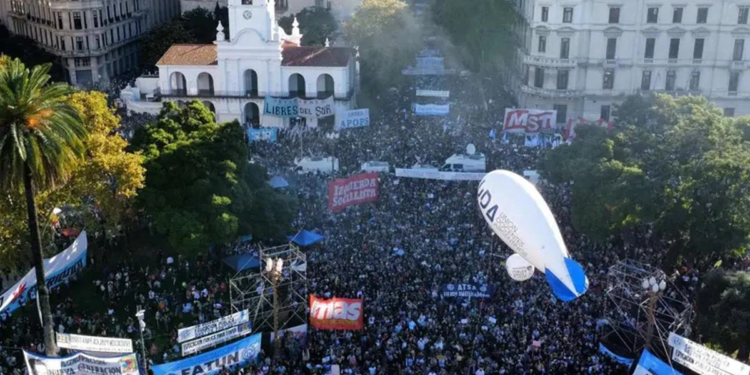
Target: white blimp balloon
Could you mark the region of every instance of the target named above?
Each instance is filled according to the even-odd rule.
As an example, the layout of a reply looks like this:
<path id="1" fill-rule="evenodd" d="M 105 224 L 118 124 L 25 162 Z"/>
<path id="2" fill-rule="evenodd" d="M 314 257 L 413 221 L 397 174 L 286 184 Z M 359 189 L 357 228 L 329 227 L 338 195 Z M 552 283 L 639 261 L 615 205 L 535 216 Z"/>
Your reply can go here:
<path id="1" fill-rule="evenodd" d="M 571 301 L 584 294 L 588 288 L 588 280 L 581 265 L 571 259 L 551 211 L 542 197 L 533 184 L 515 173 L 503 170 L 497 170 L 486 174 L 479 185 L 478 196 L 479 207 L 485 219 L 495 234 L 515 252 L 544 274 L 554 294 L 563 301 Z"/>
<path id="2" fill-rule="evenodd" d="M 512 254 L 506 261 L 506 269 L 509 275 L 513 280 L 518 281 L 525 281 L 530 279 L 533 275 L 535 270 L 534 266 L 518 254 Z"/>

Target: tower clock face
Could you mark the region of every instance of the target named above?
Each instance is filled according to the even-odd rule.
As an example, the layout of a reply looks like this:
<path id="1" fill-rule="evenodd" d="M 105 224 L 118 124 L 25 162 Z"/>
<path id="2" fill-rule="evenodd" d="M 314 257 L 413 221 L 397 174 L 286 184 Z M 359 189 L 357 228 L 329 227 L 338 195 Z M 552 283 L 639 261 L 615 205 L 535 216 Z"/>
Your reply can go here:
<path id="1" fill-rule="evenodd" d="M 246 19 L 248 19 L 252 18 L 252 12 L 248 10 L 243 13 L 243 17 Z"/>

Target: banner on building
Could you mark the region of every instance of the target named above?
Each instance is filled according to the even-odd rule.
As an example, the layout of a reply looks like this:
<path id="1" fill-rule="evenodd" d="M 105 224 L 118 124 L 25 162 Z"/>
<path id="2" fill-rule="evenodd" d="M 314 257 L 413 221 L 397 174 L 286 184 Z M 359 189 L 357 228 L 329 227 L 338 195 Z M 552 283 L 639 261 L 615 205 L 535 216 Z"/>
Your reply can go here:
<path id="1" fill-rule="evenodd" d="M 492 293 L 492 288 L 485 284 L 478 285 L 467 283 L 462 283 L 458 284 L 445 284 L 442 289 L 442 295 L 445 297 L 474 298 L 490 298 Z"/>
<path id="2" fill-rule="evenodd" d="M 289 98 L 289 99 L 266 96 L 264 100 L 264 107 L 263 114 L 278 117 L 300 117 L 297 98 Z"/>
<path id="3" fill-rule="evenodd" d="M 286 334 L 290 334 L 295 337 L 293 338 L 300 343 L 304 345 L 306 343 L 308 326 L 307 324 L 304 324 L 278 331 L 282 339 Z M 274 332 L 270 332 L 270 341 L 272 344 L 275 340 L 275 336 Z"/>
<path id="4" fill-rule="evenodd" d="M 213 334 L 202 337 L 198 339 L 186 342 L 182 344 L 182 356 L 188 356 L 203 350 L 232 340 L 236 338 L 245 336 L 252 333 L 252 325 L 250 321 Z"/>
<path id="5" fill-rule="evenodd" d="M 716 374 L 727 375 L 750 375 L 750 365 L 745 364 L 729 357 L 714 351 L 670 331 L 668 339 L 668 345 L 674 348 L 672 359 L 678 363 L 701 375 L 712 375 Z"/>
<path id="6" fill-rule="evenodd" d="M 423 116 L 447 116 L 450 111 L 450 104 L 414 104 L 414 111 L 416 115 Z"/>
<path id="7" fill-rule="evenodd" d="M 71 276 L 86 266 L 87 242 L 87 238 L 86 231 L 82 231 L 73 243 L 67 249 L 51 258 L 44 259 L 45 276 L 48 288 L 52 289 L 65 282 Z M 36 297 L 36 274 L 33 267 L 27 274 L 12 287 L 0 295 L 0 314 L 6 314 L 8 317 L 12 312 L 31 299 Z"/>
<path id="8" fill-rule="evenodd" d="M 508 108 L 505 111 L 503 130 L 506 132 L 532 134 L 542 132 L 554 132 L 556 126 L 557 110 L 525 109 L 512 109 Z"/>
<path id="9" fill-rule="evenodd" d="M 351 299 L 343 298 L 321 299 L 317 298 L 312 295 L 310 297 L 310 323 L 314 328 L 332 330 L 359 330 L 363 329 L 363 318 L 364 312 L 362 299 Z"/>
<path id="10" fill-rule="evenodd" d="M 578 126 L 583 125 L 591 125 L 604 128 L 611 130 L 614 126 L 613 122 L 602 119 L 595 121 L 589 121 L 582 117 L 578 118 L 570 118 L 567 120 L 564 134 L 564 138 L 566 141 L 570 140 L 575 139 L 576 136 L 575 131 Z"/>
<path id="11" fill-rule="evenodd" d="M 278 128 L 248 128 L 248 137 L 250 141 L 263 141 L 275 143 L 278 137 Z"/>
<path id="12" fill-rule="evenodd" d="M 197 338 L 212 334 L 228 328 L 249 322 L 249 315 L 248 310 L 244 310 L 212 321 L 178 330 L 178 337 L 177 341 L 180 343 Z"/>
<path id="13" fill-rule="evenodd" d="M 376 172 L 371 172 L 352 176 L 346 179 L 337 179 L 329 182 L 329 208 L 335 212 L 342 210 L 348 206 L 366 203 L 376 201 L 378 197 L 378 176 Z"/>
<path id="14" fill-rule="evenodd" d="M 140 373 L 136 355 L 132 353 L 123 356 L 109 357 L 102 357 L 94 356 L 82 353 L 78 353 L 67 357 L 47 357 L 24 351 L 24 355 L 29 375 L 59 375 L 82 374 L 134 375 L 139 375 Z"/>
<path id="15" fill-rule="evenodd" d="M 481 181 L 487 173 L 481 172 L 482 173 L 462 172 L 445 172 L 434 169 L 435 170 L 427 169 L 402 169 L 398 168 L 394 171 L 397 177 L 438 180 L 449 181 Z"/>
<path id="16" fill-rule="evenodd" d="M 56 338 L 58 347 L 76 350 L 85 351 L 109 353 L 134 353 L 133 346 L 131 339 L 116 338 L 89 336 L 73 334 L 56 333 Z"/>
<path id="17" fill-rule="evenodd" d="M 259 333 L 217 349 L 198 355 L 173 362 L 151 366 L 154 375 L 209 375 L 219 372 L 223 367 L 242 366 L 248 363 L 255 361 L 261 349 L 261 334 Z"/>
<path id="18" fill-rule="evenodd" d="M 368 126 L 370 121 L 369 109 L 365 108 L 366 109 L 359 109 L 340 112 L 336 113 L 336 118 L 335 122 L 337 130 Z"/>
<path id="19" fill-rule="evenodd" d="M 323 99 L 298 99 L 299 115 L 300 117 L 309 118 L 321 118 L 334 115 L 335 106 L 333 96 Z"/>
<path id="20" fill-rule="evenodd" d="M 450 91 L 432 90 L 418 90 L 420 89 L 416 90 L 416 95 L 419 97 L 432 97 L 445 98 L 449 98 L 450 94 Z"/>

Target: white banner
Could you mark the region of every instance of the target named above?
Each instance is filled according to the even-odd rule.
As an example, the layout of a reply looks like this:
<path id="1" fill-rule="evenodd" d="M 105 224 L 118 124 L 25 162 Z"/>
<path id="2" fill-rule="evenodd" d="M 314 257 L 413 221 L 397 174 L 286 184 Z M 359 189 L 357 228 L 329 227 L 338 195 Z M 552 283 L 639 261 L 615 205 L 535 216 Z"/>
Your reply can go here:
<path id="1" fill-rule="evenodd" d="M 750 375 L 750 366 L 716 352 L 672 332 L 669 333 L 668 344 L 674 348 L 672 358 L 677 362 L 701 375 Z"/>
<path id="2" fill-rule="evenodd" d="M 180 343 L 200 337 L 212 334 L 230 327 L 249 322 L 249 315 L 248 310 L 244 310 L 212 321 L 178 330 L 178 342 Z"/>
<path id="3" fill-rule="evenodd" d="M 440 105 L 438 104 L 428 104 L 424 105 L 420 104 L 414 104 L 414 112 L 418 115 L 427 115 L 444 116 L 449 114 L 450 110 L 450 104 L 445 104 Z"/>
<path id="4" fill-rule="evenodd" d="M 323 99 L 312 99 L 308 100 L 302 99 L 298 99 L 298 105 L 299 117 L 312 118 L 320 118 L 334 115 L 334 101 L 333 96 Z"/>
<path id="5" fill-rule="evenodd" d="M 420 89 L 416 90 L 416 95 L 419 97 L 434 97 L 445 98 L 449 98 L 450 92 L 451 91 L 429 90 L 418 90 Z"/>
<path id="6" fill-rule="evenodd" d="M 112 353 L 134 353 L 132 339 L 114 338 L 89 336 L 73 334 L 56 333 L 57 343 L 58 347 L 63 348 L 85 351 Z"/>
<path id="7" fill-rule="evenodd" d="M 135 353 L 116 357 L 100 357 L 79 353 L 68 357 L 56 358 L 45 357 L 30 352 L 24 351 L 24 355 L 29 375 L 99 375 L 103 374 L 114 375 L 139 375 L 139 369 Z"/>
<path id="8" fill-rule="evenodd" d="M 395 172 L 397 177 L 440 180 L 449 181 L 480 181 L 487 173 L 449 172 L 445 172 L 434 170 L 408 169 L 401 169 L 397 168 Z"/>
<path id="9" fill-rule="evenodd" d="M 337 130 L 360 127 L 368 126 L 370 121 L 369 109 L 365 108 L 366 109 L 361 109 L 345 111 L 336 113 L 335 126 Z"/>
<path id="10" fill-rule="evenodd" d="M 182 344 L 182 355 L 185 356 L 190 355 L 203 350 L 234 339 L 238 337 L 244 336 L 252 332 L 252 326 L 250 322 L 239 325 L 192 341 L 186 342 Z"/>

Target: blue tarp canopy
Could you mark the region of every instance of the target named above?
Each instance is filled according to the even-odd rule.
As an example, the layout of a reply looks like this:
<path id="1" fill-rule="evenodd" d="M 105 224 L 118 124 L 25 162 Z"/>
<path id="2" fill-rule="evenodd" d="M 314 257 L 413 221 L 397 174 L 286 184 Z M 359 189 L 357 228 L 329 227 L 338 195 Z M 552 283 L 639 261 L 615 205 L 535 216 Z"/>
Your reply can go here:
<path id="1" fill-rule="evenodd" d="M 255 256 L 248 254 L 242 254 L 238 255 L 230 256 L 223 260 L 224 263 L 233 268 L 236 272 L 240 272 L 249 269 L 256 268 L 260 268 L 260 263 L 259 259 Z"/>
<path id="2" fill-rule="evenodd" d="M 316 233 L 304 230 L 296 235 L 292 236 L 287 236 L 288 239 L 293 242 L 300 246 L 309 246 L 322 241 L 325 237 Z"/>
<path id="3" fill-rule="evenodd" d="M 268 182 L 269 185 L 274 188 L 284 188 L 289 186 L 287 180 L 282 177 L 278 176 L 273 176 Z"/>

